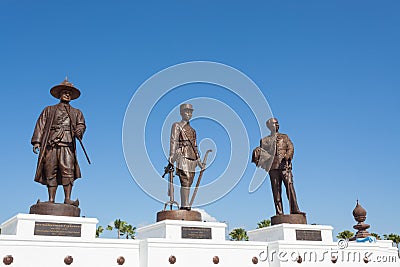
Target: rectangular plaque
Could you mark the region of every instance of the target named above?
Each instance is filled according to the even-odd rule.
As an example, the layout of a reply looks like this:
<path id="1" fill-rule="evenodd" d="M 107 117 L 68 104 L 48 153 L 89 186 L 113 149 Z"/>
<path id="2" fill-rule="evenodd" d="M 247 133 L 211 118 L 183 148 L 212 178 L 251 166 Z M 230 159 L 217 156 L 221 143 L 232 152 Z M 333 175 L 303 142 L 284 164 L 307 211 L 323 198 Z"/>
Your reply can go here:
<path id="1" fill-rule="evenodd" d="M 212 239 L 212 237 L 211 228 L 193 227 L 182 227 L 182 233 L 181 237 L 187 239 Z"/>
<path id="2" fill-rule="evenodd" d="M 51 236 L 64 236 L 77 237 L 81 237 L 81 224 L 58 223 L 49 222 L 35 222 L 34 235 Z"/>
<path id="3" fill-rule="evenodd" d="M 322 241 L 321 231 L 317 230 L 296 230 L 296 240 L 313 241 Z"/>

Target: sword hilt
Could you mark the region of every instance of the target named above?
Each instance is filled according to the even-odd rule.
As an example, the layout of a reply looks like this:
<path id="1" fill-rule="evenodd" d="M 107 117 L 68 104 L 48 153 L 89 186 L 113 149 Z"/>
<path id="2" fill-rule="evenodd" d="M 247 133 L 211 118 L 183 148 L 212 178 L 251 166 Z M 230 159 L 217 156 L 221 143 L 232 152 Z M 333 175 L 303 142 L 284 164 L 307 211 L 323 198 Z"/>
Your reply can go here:
<path id="1" fill-rule="evenodd" d="M 210 149 L 208 150 L 207 150 L 205 155 L 203 159 L 203 166 L 205 169 L 207 158 L 209 153 L 213 151 Z"/>

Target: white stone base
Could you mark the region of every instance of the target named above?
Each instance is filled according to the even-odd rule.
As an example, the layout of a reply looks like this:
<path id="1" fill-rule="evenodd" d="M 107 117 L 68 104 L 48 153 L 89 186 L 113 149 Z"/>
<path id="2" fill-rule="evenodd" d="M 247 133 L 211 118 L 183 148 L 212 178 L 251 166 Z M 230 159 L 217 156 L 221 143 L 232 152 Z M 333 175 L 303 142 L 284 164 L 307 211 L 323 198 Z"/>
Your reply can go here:
<path id="1" fill-rule="evenodd" d="M 34 231 L 35 229 L 35 223 L 44 223 L 67 224 L 76 225 L 80 226 L 81 235 L 79 236 L 80 240 L 89 240 L 95 238 L 96 230 L 97 219 L 93 218 L 72 217 L 64 216 L 38 215 L 36 214 L 18 214 L 0 225 L 1 233 L 3 235 L 15 235 L 19 238 L 31 238 L 44 237 L 41 235 L 35 235 Z"/>
<path id="2" fill-rule="evenodd" d="M 296 238 L 296 230 L 305 231 L 320 231 L 321 235 L 321 241 L 313 241 L 318 242 L 329 243 L 333 242 L 332 233 L 333 227 L 329 226 L 317 225 L 291 224 L 280 224 L 276 225 L 253 230 L 247 232 L 250 241 L 256 241 L 269 242 L 281 240 L 289 241 L 291 242 L 298 241 Z"/>
<path id="3" fill-rule="evenodd" d="M 74 259 L 71 266 L 83 267 L 94 266 L 99 267 L 114 266 L 118 266 L 117 259 L 122 256 L 125 260 L 124 266 L 139 266 L 139 241 L 135 240 L 109 239 L 103 239 L 95 238 L 97 219 L 93 218 L 87 218 L 43 215 L 25 214 L 18 214 L 1 225 L 0 246 L 0 265 L 5 266 L 3 262 L 4 258 L 9 255 L 13 257 L 12 267 L 63 267 L 67 266 L 64 262 L 65 257 L 70 256 Z M 55 224 L 68 224 L 81 225 L 81 237 L 35 235 L 34 232 L 36 222 Z"/>
<path id="4" fill-rule="evenodd" d="M 41 215 L 33 215 L 19 214 L 1 225 L 2 231 L 0 238 L 0 264 L 8 254 L 13 257 L 12 267 L 65 267 L 64 259 L 70 255 L 73 260 L 71 266 L 78 267 L 105 267 L 120 266 L 116 260 L 122 256 L 125 260 L 123 267 L 160 267 L 164 266 L 189 267 L 209 267 L 213 266 L 230 267 L 289 267 L 298 266 L 309 267 L 322 266 L 359 267 L 363 266 L 386 267 L 400 267 L 400 261 L 397 248 L 393 247 L 391 241 L 379 241 L 375 243 L 365 243 L 349 242 L 345 248 L 339 248 L 337 243 L 332 240 L 332 227 L 328 226 L 300 225 L 280 225 L 248 231 L 249 236 L 252 241 L 225 241 L 225 223 L 220 223 L 177 221 L 163 221 L 137 229 L 137 240 L 94 238 L 97 219 L 89 218 L 77 218 Z M 82 224 L 82 236 L 78 237 L 34 235 L 34 229 L 36 221 L 54 223 L 61 223 Z M 182 227 L 194 227 L 194 234 L 197 228 L 210 228 L 211 234 L 211 239 L 194 239 L 182 238 Z M 296 240 L 296 230 L 308 230 L 321 231 L 321 241 L 302 241 Z M 368 255 L 368 266 L 364 261 L 364 256 Z M 177 261 L 173 264 L 169 263 L 172 258 Z M 336 263 L 332 263 L 332 257 L 336 257 Z M 297 263 L 300 255 L 302 262 Z"/>
<path id="5" fill-rule="evenodd" d="M 185 227 L 190 228 L 211 229 L 211 240 L 220 241 L 225 240 L 225 230 L 227 226 L 225 223 L 213 222 L 203 222 L 189 221 L 169 220 L 165 220 L 143 227 L 137 229 L 137 239 L 155 238 L 159 238 L 180 240 L 186 238 L 182 238 L 182 228 Z"/>
<path id="6" fill-rule="evenodd" d="M 181 240 L 177 240 L 154 238 L 142 240 L 140 246 L 140 267 L 154 267 L 167 266 L 190 267 L 210 267 L 214 266 L 233 267 L 239 267 L 270 266 L 268 262 L 263 262 L 259 261 L 256 266 L 252 261 L 253 257 L 258 258 L 260 252 L 266 249 L 266 244 L 261 242 L 237 241 L 222 241 L 200 240 L 189 239 Z M 172 265 L 168 262 L 171 256 L 176 257 L 176 263 Z M 217 256 L 220 262 L 216 265 L 212 259 Z"/>

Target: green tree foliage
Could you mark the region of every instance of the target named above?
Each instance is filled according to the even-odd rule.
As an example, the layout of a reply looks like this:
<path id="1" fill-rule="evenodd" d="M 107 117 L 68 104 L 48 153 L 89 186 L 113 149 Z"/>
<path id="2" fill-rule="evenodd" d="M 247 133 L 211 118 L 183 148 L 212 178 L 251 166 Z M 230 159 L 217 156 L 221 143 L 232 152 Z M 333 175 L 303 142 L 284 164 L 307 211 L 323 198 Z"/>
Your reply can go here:
<path id="1" fill-rule="evenodd" d="M 271 221 L 269 219 L 265 220 L 265 219 L 256 224 L 258 225 L 257 228 L 258 229 L 271 226 Z"/>
<path id="2" fill-rule="evenodd" d="M 125 226 L 126 228 L 127 222 L 123 221 L 119 220 L 121 219 L 116 219 L 113 224 L 114 225 L 108 225 L 106 228 L 106 230 L 111 231 L 115 229 L 116 231 L 117 229 L 117 237 L 119 240 L 120 236 L 121 236 L 125 235 L 121 233 L 121 230 L 124 229 Z"/>
<path id="3" fill-rule="evenodd" d="M 101 234 L 103 233 L 104 229 L 102 226 L 98 226 L 96 230 L 96 237 L 97 239 L 100 235 Z"/>
<path id="4" fill-rule="evenodd" d="M 380 235 L 376 233 L 371 233 L 371 236 L 375 237 L 377 240 L 381 240 L 382 239 Z"/>
<path id="5" fill-rule="evenodd" d="M 384 234 L 384 239 L 387 240 L 391 240 L 397 247 L 398 248 L 399 248 L 400 240 L 400 235 L 392 233 L 388 235 L 386 234 Z"/>
<path id="6" fill-rule="evenodd" d="M 121 234 L 126 236 L 124 237 L 127 239 L 132 238 L 130 239 L 135 239 L 135 236 L 136 232 L 135 234 L 136 227 L 133 227 L 133 226 L 129 224 L 125 224 L 125 225 L 121 230 Z"/>
<path id="7" fill-rule="evenodd" d="M 354 233 L 348 230 L 344 230 L 344 231 L 338 233 L 338 235 L 336 237 L 339 239 L 349 239 L 353 237 L 354 235 Z"/>
<path id="8" fill-rule="evenodd" d="M 231 241 L 248 241 L 248 239 L 247 232 L 242 228 L 234 228 L 229 234 L 231 238 Z"/>
<path id="9" fill-rule="evenodd" d="M 113 225 L 108 225 L 106 229 L 107 231 L 117 230 L 117 235 L 118 239 L 121 237 L 125 236 L 126 239 L 132 238 L 130 239 L 135 239 L 135 234 L 136 227 L 134 227 L 126 222 L 119 219 L 118 219 L 114 221 Z"/>

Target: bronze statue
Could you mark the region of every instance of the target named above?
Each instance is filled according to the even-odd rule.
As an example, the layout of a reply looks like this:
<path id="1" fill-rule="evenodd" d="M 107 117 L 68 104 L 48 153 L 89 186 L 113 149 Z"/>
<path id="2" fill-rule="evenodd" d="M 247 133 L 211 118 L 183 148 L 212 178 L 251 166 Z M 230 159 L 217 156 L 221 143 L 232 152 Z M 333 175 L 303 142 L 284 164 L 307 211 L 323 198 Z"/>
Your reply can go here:
<path id="1" fill-rule="evenodd" d="M 180 107 L 180 113 L 182 117 L 182 121 L 173 123 L 171 130 L 170 143 L 169 169 L 173 169 L 174 164 L 176 161 L 176 175 L 179 175 L 181 186 L 180 192 L 181 198 L 181 204 L 180 209 L 185 210 L 191 210 L 191 204 L 189 201 L 190 188 L 194 179 L 196 165 L 203 169 L 203 164 L 200 158 L 197 146 L 196 135 L 196 131 L 191 127 L 189 122 L 192 117 L 193 108 L 191 104 L 182 104 Z"/>
<path id="2" fill-rule="evenodd" d="M 287 135 L 278 132 L 279 128 L 279 124 L 277 118 L 271 118 L 265 123 L 271 132 L 271 135 L 265 137 L 260 140 L 260 146 L 253 151 L 252 161 L 258 166 L 269 172 L 275 207 L 276 215 L 283 215 L 282 196 L 282 181 L 286 188 L 286 193 L 289 201 L 290 209 L 290 214 L 300 214 L 305 215 L 305 213 L 301 212 L 298 207 L 296 195 L 293 183 L 292 166 L 292 161 L 294 153 L 294 149 L 293 144 Z M 270 159 L 273 155 L 269 155 L 268 151 L 274 151 L 272 162 L 272 166 Z"/>
<path id="3" fill-rule="evenodd" d="M 63 186 L 65 198 L 64 203 L 76 206 L 79 206 L 79 200 L 71 201 L 71 194 L 72 188 L 76 179 L 81 177 L 81 174 L 76 155 L 76 145 L 75 138 L 79 140 L 82 146 L 81 140 L 86 128 L 85 121 L 82 112 L 69 104 L 70 101 L 76 99 L 80 96 L 80 91 L 65 79 L 62 83 L 51 88 L 50 92 L 52 96 L 61 100 L 58 104 L 46 107 L 40 115 L 37 121 L 31 141 L 33 147 L 33 151 L 36 155 L 39 149 L 39 154 L 35 178 L 35 181 L 47 186 L 49 198 L 47 202 L 54 203 L 58 184 Z M 90 162 L 85 150 L 84 152 L 90 164 Z"/>

